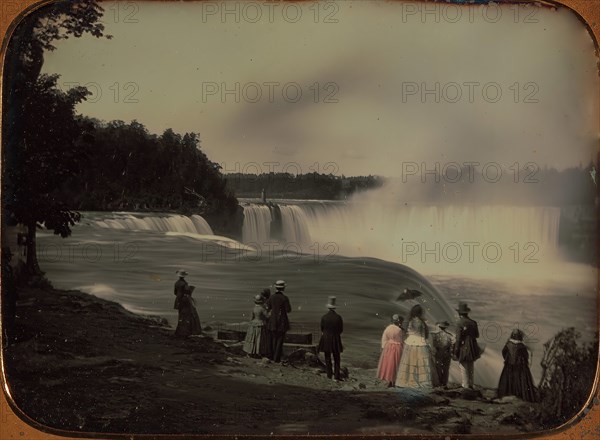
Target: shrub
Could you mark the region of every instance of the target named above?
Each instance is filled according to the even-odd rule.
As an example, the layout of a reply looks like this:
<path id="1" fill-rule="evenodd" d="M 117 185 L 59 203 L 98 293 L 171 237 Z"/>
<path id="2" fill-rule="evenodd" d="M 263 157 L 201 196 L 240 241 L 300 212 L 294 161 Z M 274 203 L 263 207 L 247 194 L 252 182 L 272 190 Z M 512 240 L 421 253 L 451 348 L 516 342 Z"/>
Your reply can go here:
<path id="1" fill-rule="evenodd" d="M 542 372 L 539 388 L 541 403 L 539 412 L 540 422 L 544 425 L 558 426 L 568 421 L 583 408 L 592 391 L 598 362 L 598 335 L 596 334 L 595 342 L 589 343 L 581 343 L 581 334 L 571 327 L 560 331 L 557 335 L 544 344 L 544 354 L 541 362 Z"/>

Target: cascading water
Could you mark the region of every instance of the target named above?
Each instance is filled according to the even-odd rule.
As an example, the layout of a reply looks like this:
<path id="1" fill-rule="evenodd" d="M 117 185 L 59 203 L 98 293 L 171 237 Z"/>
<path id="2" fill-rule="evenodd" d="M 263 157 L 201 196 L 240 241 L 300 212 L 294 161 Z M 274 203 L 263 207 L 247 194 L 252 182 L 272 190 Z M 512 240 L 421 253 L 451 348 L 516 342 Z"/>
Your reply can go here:
<path id="1" fill-rule="evenodd" d="M 196 215 L 189 217 L 181 215 L 173 215 L 161 217 L 156 216 L 138 217 L 130 214 L 127 214 L 113 218 L 95 221 L 93 224 L 99 227 L 111 229 L 166 232 L 189 233 L 207 235 L 214 235 L 210 226 L 203 217 Z"/>
<path id="2" fill-rule="evenodd" d="M 244 207 L 244 219 L 242 233 L 242 238 L 244 243 L 251 243 L 260 245 L 269 241 L 270 237 L 270 230 L 272 218 L 269 206 L 263 205 L 251 204 Z"/>
<path id="3" fill-rule="evenodd" d="M 363 247 L 365 242 L 380 241 L 388 243 L 398 240 L 423 241 L 441 240 L 456 242 L 478 241 L 483 242 L 534 242 L 541 247 L 555 250 L 557 246 L 560 209 L 552 207 L 469 206 L 377 206 L 361 203 L 311 202 L 295 205 L 279 205 L 282 218 L 282 237 L 284 241 L 307 243 L 320 239 L 339 242 L 347 249 Z M 274 238 L 268 235 L 272 218 L 268 205 L 249 204 L 244 209 L 244 241 L 260 241 Z"/>
<path id="4" fill-rule="evenodd" d="M 436 206 L 418 204 L 388 203 L 366 199 L 343 202 L 311 201 L 292 203 L 288 201 L 269 206 L 249 203 L 245 208 L 244 242 L 253 241 L 260 244 L 275 240 L 285 243 L 294 243 L 303 250 L 315 243 L 322 247 L 329 243 L 334 243 L 339 254 L 354 257 L 367 256 L 406 264 L 426 273 L 480 274 L 510 276 L 514 274 L 525 275 L 545 267 L 543 263 L 558 261 L 558 237 L 560 209 L 555 207 L 454 205 Z M 273 233 L 273 209 L 279 209 L 281 226 L 276 237 Z"/>
<path id="5" fill-rule="evenodd" d="M 301 206 L 295 205 L 282 205 L 279 206 L 281 214 L 281 233 L 284 242 L 296 244 L 300 246 L 310 244 L 311 238 L 309 223 L 306 211 L 303 210 Z"/>

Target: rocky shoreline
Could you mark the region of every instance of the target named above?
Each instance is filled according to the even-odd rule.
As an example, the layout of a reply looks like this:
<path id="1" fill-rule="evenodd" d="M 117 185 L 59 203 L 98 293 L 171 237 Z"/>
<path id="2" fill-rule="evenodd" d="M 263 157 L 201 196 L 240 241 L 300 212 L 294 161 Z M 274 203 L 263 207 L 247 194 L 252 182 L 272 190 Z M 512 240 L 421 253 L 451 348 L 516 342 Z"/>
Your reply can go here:
<path id="1" fill-rule="evenodd" d="M 535 405 L 512 397 L 495 400 L 495 390 L 481 389 L 466 392 L 452 384 L 446 389 L 436 389 L 427 394 L 409 389 L 388 389 L 376 379 L 374 370 L 350 368 L 347 380 L 339 383 L 328 380 L 319 361 L 314 355 L 298 353 L 286 363 L 278 364 L 245 356 L 239 345 L 215 341 L 209 334 L 184 340 L 174 338 L 172 330 L 162 318 L 135 315 L 118 304 L 77 291 L 46 290 L 27 288 L 19 292 L 13 341 L 4 348 L 4 363 L 8 385 L 17 407 L 30 418 L 51 429 L 85 432 L 168 434 L 373 434 L 406 433 L 414 434 L 515 433 L 543 430 L 534 420 Z"/>

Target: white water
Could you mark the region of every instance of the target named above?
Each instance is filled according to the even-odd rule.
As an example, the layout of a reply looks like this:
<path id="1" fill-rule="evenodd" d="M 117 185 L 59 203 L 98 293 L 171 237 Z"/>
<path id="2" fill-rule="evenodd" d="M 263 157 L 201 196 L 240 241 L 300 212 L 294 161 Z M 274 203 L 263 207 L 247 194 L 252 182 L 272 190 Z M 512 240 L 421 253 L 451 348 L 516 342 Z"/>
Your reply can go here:
<path id="1" fill-rule="evenodd" d="M 207 235 L 213 235 L 213 231 L 205 219 L 198 215 L 193 215 L 189 217 L 181 215 L 157 216 L 148 216 L 140 217 L 135 215 L 124 213 L 116 213 L 119 215 L 114 218 L 95 221 L 95 225 L 103 228 L 124 230 L 139 231 L 174 232 Z"/>
<path id="2" fill-rule="evenodd" d="M 310 224 L 305 210 L 301 206 L 295 205 L 281 205 L 280 207 L 282 222 L 282 236 L 287 243 L 294 243 L 300 245 L 306 245 L 311 243 L 311 233 Z"/>
<path id="3" fill-rule="evenodd" d="M 244 219 L 242 232 L 243 242 L 246 243 L 259 243 L 261 244 L 269 241 L 270 233 L 270 224 L 272 219 L 269 207 L 264 205 L 252 205 L 247 208 L 249 209 L 244 209 Z"/>
<path id="4" fill-rule="evenodd" d="M 286 242 L 310 243 L 319 238 L 341 238 L 347 249 L 357 249 L 367 242 L 379 241 L 386 243 L 397 240 L 425 241 L 438 240 L 464 242 L 476 240 L 491 242 L 534 242 L 551 251 L 556 250 L 560 215 L 560 209 L 555 207 L 485 206 L 377 205 L 365 203 L 308 202 L 296 205 L 281 204 L 283 237 Z M 269 239 L 270 224 L 272 217 L 268 206 L 248 203 L 244 208 L 244 241 L 260 242 Z"/>
<path id="5" fill-rule="evenodd" d="M 289 201 L 278 203 L 281 214 L 281 241 L 309 253 L 308 249 L 334 249 L 337 254 L 354 257 L 374 257 L 407 265 L 425 274 L 454 275 L 500 279 L 533 283 L 559 277 L 561 282 L 571 282 L 575 279 L 594 279 L 593 268 L 583 265 L 568 263 L 561 259 L 558 244 L 560 209 L 555 207 L 536 206 L 466 205 L 433 205 L 399 203 L 364 198 L 347 202 Z M 274 218 L 268 206 L 248 202 L 244 207 L 244 241 L 263 245 L 275 238 L 268 235 Z"/>
<path id="6" fill-rule="evenodd" d="M 244 251 L 253 253 L 257 250 L 255 247 L 247 246 L 231 238 L 222 236 L 214 235 L 200 234 L 185 232 L 175 232 L 169 231 L 164 235 L 169 236 L 183 236 L 195 239 L 201 242 L 207 242 L 221 247 L 238 251 Z M 210 249 L 210 248 L 205 247 L 198 249 L 206 251 Z"/>
<path id="7" fill-rule="evenodd" d="M 113 214 L 114 218 L 105 218 L 101 220 L 92 220 L 91 222 L 94 226 L 102 228 L 109 229 L 134 232 L 139 231 L 160 232 L 167 236 L 183 236 L 195 239 L 203 244 L 198 248 L 199 252 L 209 253 L 215 251 L 215 246 L 239 251 L 254 252 L 255 248 L 246 246 L 239 242 L 231 238 L 222 236 L 214 235 L 211 227 L 203 217 L 195 214 L 189 217 L 182 215 L 152 216 L 143 216 L 143 214 L 137 213 L 118 212 Z M 264 240 L 268 240 L 268 229 L 266 234 Z M 265 207 L 268 213 L 268 207 Z M 86 243 L 90 244 L 90 240 Z"/>

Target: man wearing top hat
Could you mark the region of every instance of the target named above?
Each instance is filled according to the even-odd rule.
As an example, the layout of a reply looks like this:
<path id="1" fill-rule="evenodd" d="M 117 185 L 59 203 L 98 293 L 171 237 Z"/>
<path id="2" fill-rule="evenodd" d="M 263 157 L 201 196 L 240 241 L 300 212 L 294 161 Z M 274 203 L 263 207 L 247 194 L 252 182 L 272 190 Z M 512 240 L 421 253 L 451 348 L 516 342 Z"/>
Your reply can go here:
<path id="1" fill-rule="evenodd" d="M 267 325 L 267 330 L 269 331 L 271 344 L 270 359 L 277 363 L 280 362 L 283 350 L 283 344 L 286 332 L 290 329 L 288 315 L 291 311 L 291 306 L 288 297 L 283 294 L 286 284 L 284 280 L 278 280 L 275 284 L 276 292 L 267 299 L 265 307 L 270 313 Z"/>
<path id="2" fill-rule="evenodd" d="M 457 311 L 459 315 L 459 319 L 457 323 L 456 334 L 456 341 L 454 351 L 454 357 L 458 360 L 461 372 L 462 388 L 473 388 L 474 382 L 474 363 L 481 355 L 477 340 L 479 336 L 477 322 L 469 318 L 468 314 L 471 310 L 466 303 L 460 303 Z"/>
<path id="3" fill-rule="evenodd" d="M 331 296 L 326 307 L 330 310 L 321 319 L 321 336 L 318 348 L 318 352 L 324 352 L 327 371 L 327 376 L 330 380 L 333 376 L 335 381 L 340 381 L 340 355 L 343 350 L 341 339 L 341 334 L 343 331 L 343 321 L 340 315 L 335 312 L 336 306 L 336 297 Z M 334 368 L 332 372 L 332 363 L 331 358 L 333 354 Z"/>
<path id="4" fill-rule="evenodd" d="M 450 324 L 446 321 L 437 322 L 438 330 L 437 332 L 432 332 L 432 342 L 433 354 L 438 380 L 437 382 L 438 386 L 446 386 L 448 382 L 450 362 L 451 361 L 454 341 L 454 337 L 450 332 L 446 331 Z"/>

